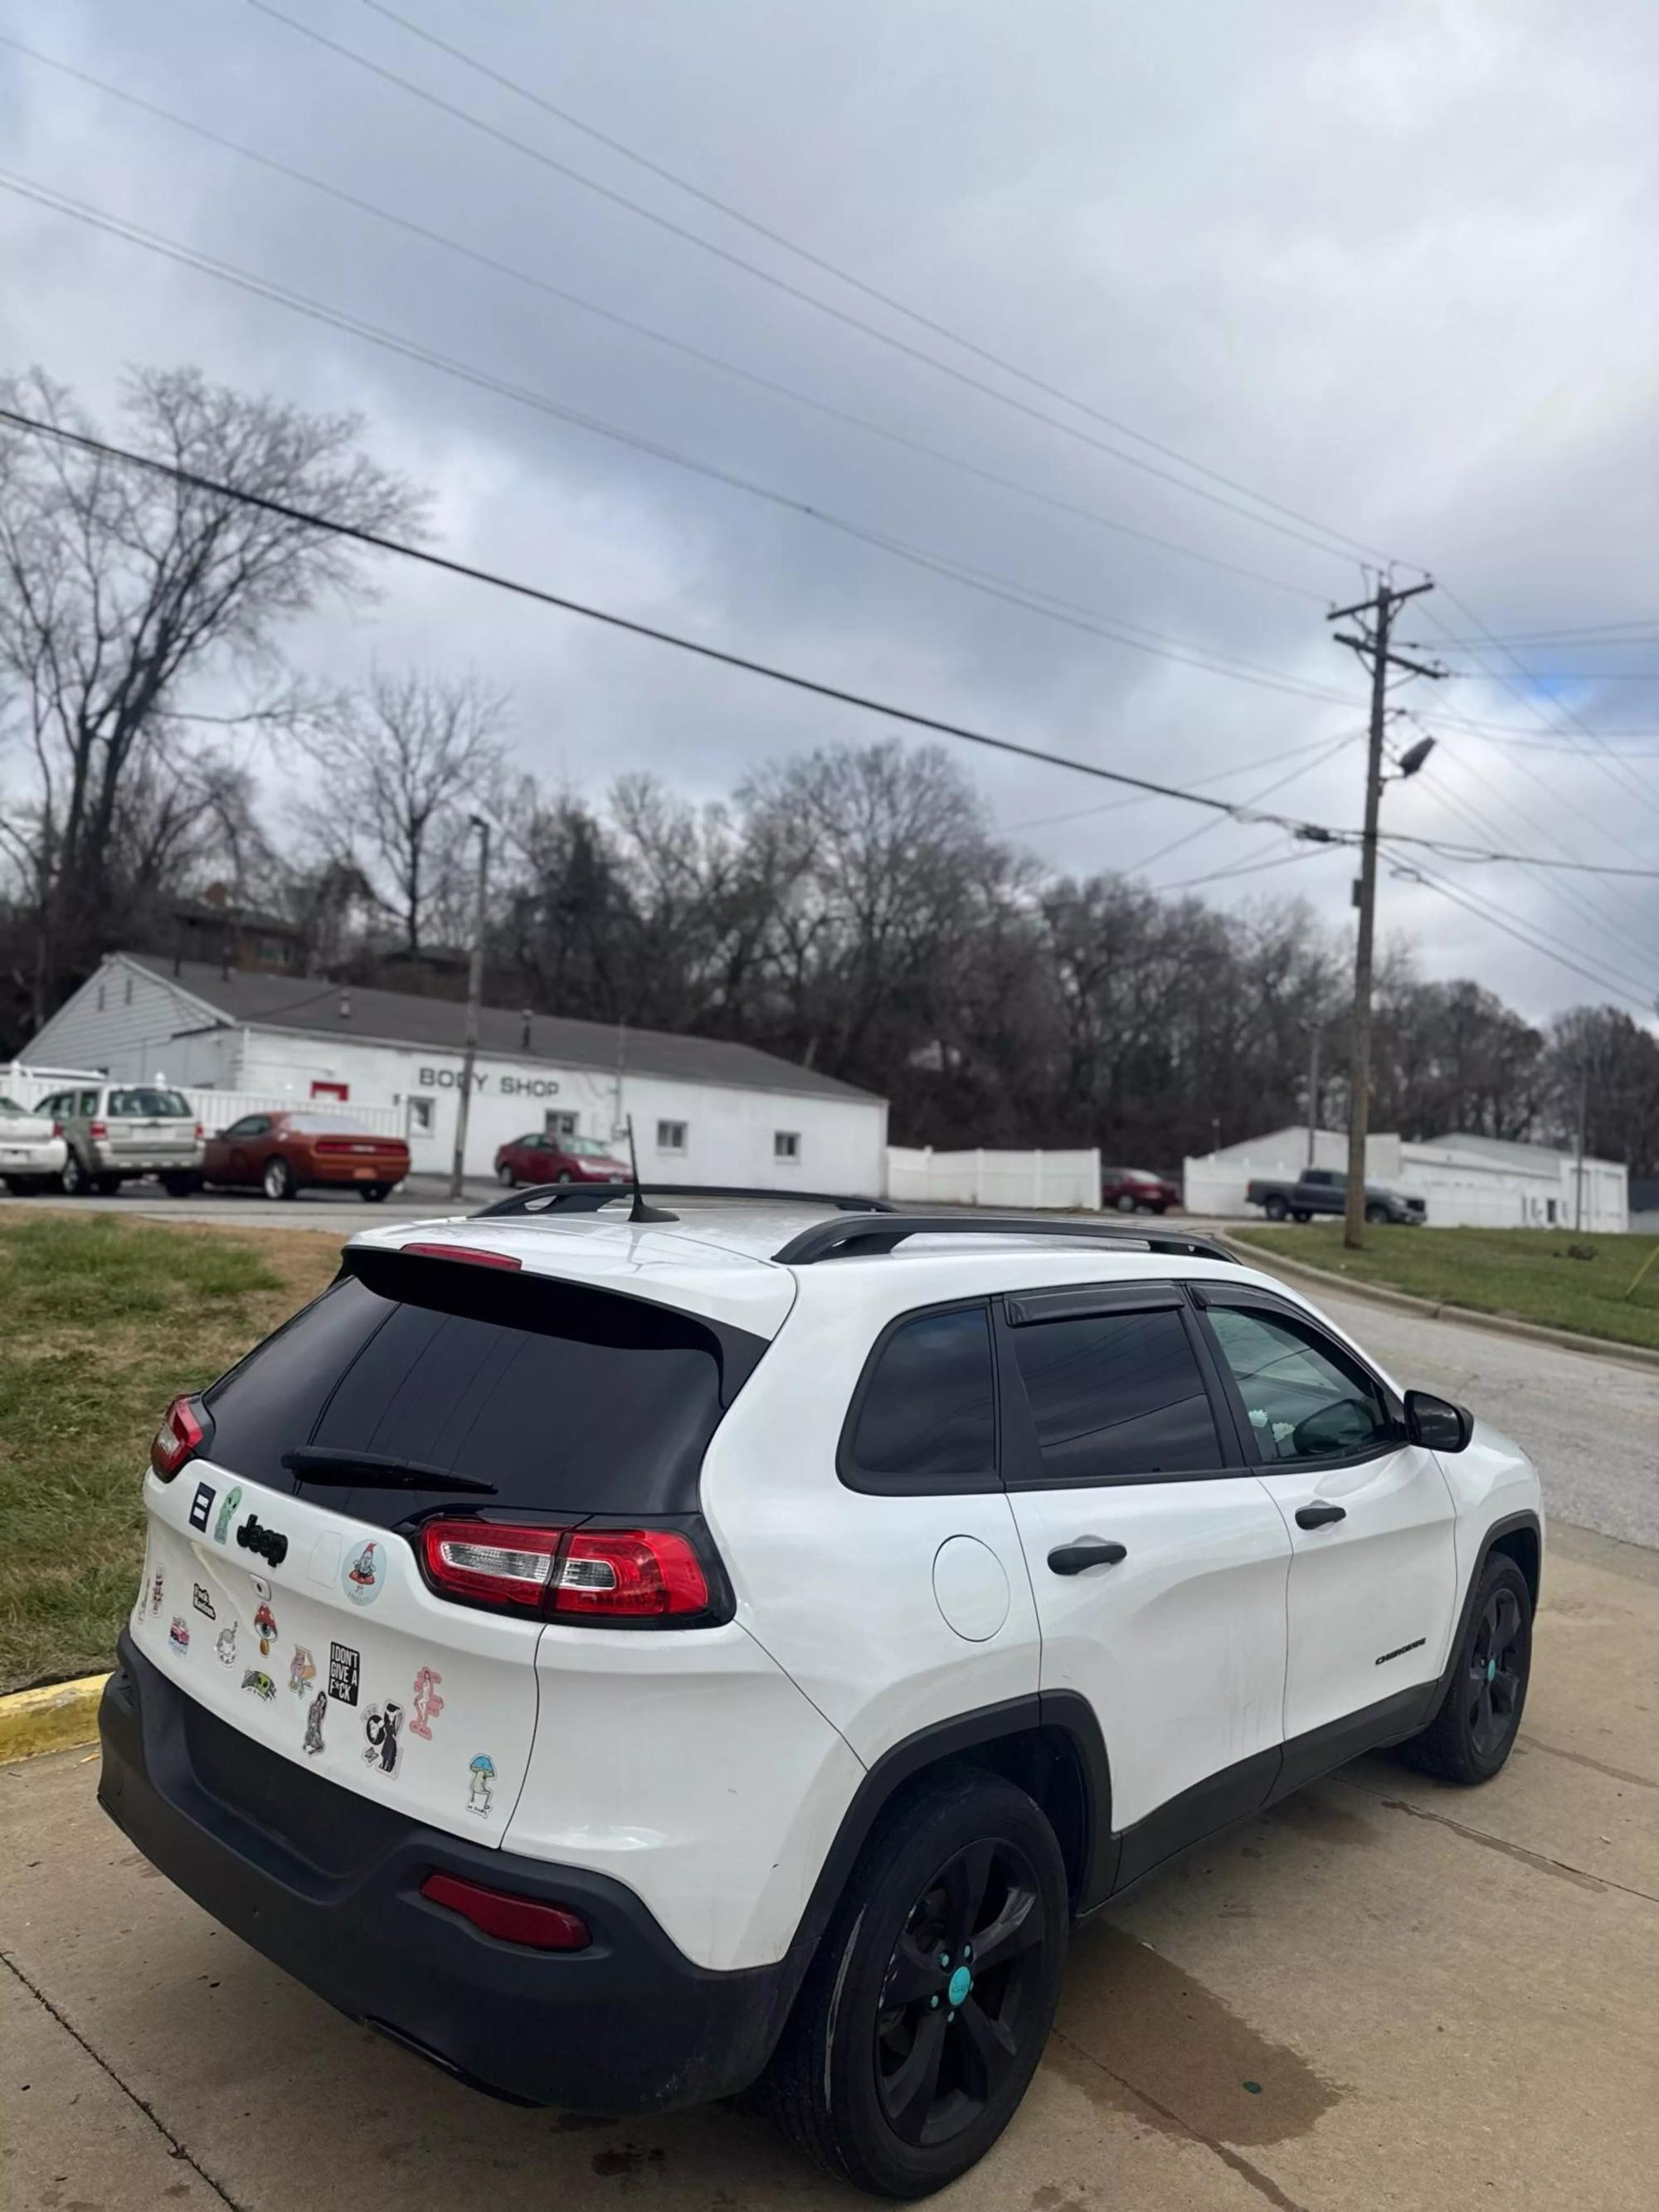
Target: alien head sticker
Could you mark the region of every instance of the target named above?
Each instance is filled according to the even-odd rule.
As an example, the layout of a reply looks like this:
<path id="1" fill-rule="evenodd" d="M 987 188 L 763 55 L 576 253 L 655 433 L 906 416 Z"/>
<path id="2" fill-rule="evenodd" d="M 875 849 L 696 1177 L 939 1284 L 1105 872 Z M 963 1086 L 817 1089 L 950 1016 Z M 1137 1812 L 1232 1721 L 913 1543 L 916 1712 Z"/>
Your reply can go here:
<path id="1" fill-rule="evenodd" d="M 253 1615 L 253 1628 L 258 1638 L 261 1656 L 268 1656 L 278 1633 L 277 1624 L 268 1603 L 262 1601 Z"/>
<path id="2" fill-rule="evenodd" d="M 264 1701 L 270 1702 L 275 1697 L 276 1685 L 272 1676 L 262 1670 L 250 1668 L 244 1671 L 241 1687 L 245 1690 L 252 1690 Z"/>
<path id="3" fill-rule="evenodd" d="M 413 1697 L 414 1709 L 410 1723 L 410 1733 L 427 1741 L 432 1741 L 431 1723 L 442 1711 L 446 1702 L 438 1692 L 438 1686 L 442 1679 L 441 1674 L 424 1665 L 417 1672 L 414 1680 Z"/>
<path id="4" fill-rule="evenodd" d="M 323 1735 L 323 1724 L 328 1708 L 328 1693 L 325 1691 L 319 1691 L 308 1707 L 301 1748 L 308 1754 L 315 1755 L 322 1753 L 325 1748 Z"/>
<path id="5" fill-rule="evenodd" d="M 469 1787 L 465 1809 L 481 1817 L 488 1817 L 491 1810 L 492 1790 L 495 1775 L 494 1762 L 489 1754 L 481 1753 L 472 1758 L 469 1765 Z"/>
<path id="6" fill-rule="evenodd" d="M 222 1498 L 213 1530 L 214 1541 L 225 1545 L 228 1538 L 230 1525 L 243 1494 L 240 1486 L 232 1486 Z"/>
<path id="7" fill-rule="evenodd" d="M 309 1649 L 296 1644 L 290 1664 L 288 1686 L 292 1692 L 302 1696 L 307 1694 L 318 1672 Z"/>
<path id="8" fill-rule="evenodd" d="M 386 1547 L 377 1540 L 368 1540 L 354 1550 L 349 1550 L 342 1573 L 342 1588 L 349 1598 L 358 1606 L 370 1605 L 378 1599 L 387 1572 Z"/>
<path id="9" fill-rule="evenodd" d="M 227 1665 L 234 1665 L 236 1657 L 237 1622 L 232 1621 L 220 1632 L 216 1641 L 216 1654 L 220 1662 Z"/>
<path id="10" fill-rule="evenodd" d="M 180 1651 L 187 1651 L 190 1642 L 190 1631 L 187 1624 L 182 1617 L 173 1616 L 168 1632 L 170 1643 Z"/>
<path id="11" fill-rule="evenodd" d="M 389 1700 L 383 1707 L 377 1705 L 369 1706 L 363 1720 L 366 1747 L 363 1755 L 364 1762 L 388 1775 L 395 1771 L 399 1751 L 398 1739 L 404 1717 L 403 1707 Z"/>

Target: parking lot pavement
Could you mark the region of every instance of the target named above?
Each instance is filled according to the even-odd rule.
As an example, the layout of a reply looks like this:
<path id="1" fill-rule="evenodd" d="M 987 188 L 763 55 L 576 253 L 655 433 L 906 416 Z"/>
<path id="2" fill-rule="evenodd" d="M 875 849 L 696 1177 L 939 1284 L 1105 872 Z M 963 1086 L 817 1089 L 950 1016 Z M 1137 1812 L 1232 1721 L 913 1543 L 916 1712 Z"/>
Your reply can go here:
<path id="1" fill-rule="evenodd" d="M 273 1201 L 255 1191 L 203 1191 L 185 1199 L 171 1198 L 152 1180 L 134 1181 L 106 1197 L 32 1199 L 20 1202 L 33 1208 L 46 1205 L 72 1207 L 75 1212 L 106 1211 L 130 1218 L 151 1218 L 166 1222 L 198 1222 L 221 1226 L 316 1230 L 346 1237 L 392 1220 L 408 1220 L 473 1212 L 506 1194 L 494 1182 L 470 1178 L 459 1201 L 448 1199 L 447 1177 L 411 1176 L 383 1202 L 366 1205 L 352 1191 L 336 1195 L 322 1189 L 303 1189 L 289 1201 Z"/>
<path id="2" fill-rule="evenodd" d="M 1650 2212 L 1659 2141 L 1659 1554 L 1566 1532 L 1551 1552 L 1529 1707 L 1516 1753 L 1498 1782 L 1474 1793 L 1434 1784 L 1386 1758 L 1363 1761 L 1204 1849 L 1077 1934 L 1057 2033 L 1022 2114 L 989 2160 L 938 2201 L 955 2212 L 1437 2212 L 1451 2203 Z M 156 1877 L 94 1806 L 95 1758 L 75 1752 L 0 1771 L 0 1949 L 7 1963 L 0 2198 L 18 2207 L 92 2205 L 113 2212 L 214 2203 L 264 2212 L 372 2212 L 440 2203 L 460 2212 L 586 2212 L 635 2200 L 673 2212 L 823 2212 L 860 2202 L 798 2165 L 762 2124 L 726 2108 L 621 2124 L 490 2104 L 329 2010 Z"/>

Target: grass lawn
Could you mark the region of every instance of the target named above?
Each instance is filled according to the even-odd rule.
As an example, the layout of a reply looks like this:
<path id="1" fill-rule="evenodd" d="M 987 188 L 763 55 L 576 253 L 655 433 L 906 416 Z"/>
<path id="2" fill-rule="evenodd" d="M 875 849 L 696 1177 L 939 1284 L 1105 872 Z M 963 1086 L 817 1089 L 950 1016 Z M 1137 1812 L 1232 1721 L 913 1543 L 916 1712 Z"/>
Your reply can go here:
<path id="1" fill-rule="evenodd" d="M 0 1206 L 0 1692 L 92 1673 L 111 1664 L 115 1636 L 131 1606 L 143 1551 L 141 1481 L 155 1425 L 173 1395 L 204 1385 L 333 1277 L 341 1240 L 317 1231 L 253 1232 L 125 1220 L 108 1213 L 75 1214 L 27 1203 Z"/>
<path id="2" fill-rule="evenodd" d="M 1344 1250 L 1340 1221 L 1231 1231 L 1241 1241 L 1323 1268 L 1438 1301 L 1651 1348 L 1659 1348 L 1659 1259 L 1632 1297 L 1625 1295 L 1644 1261 L 1659 1247 L 1659 1238 L 1547 1231 L 1367 1227 L 1365 1249 L 1358 1255 Z"/>

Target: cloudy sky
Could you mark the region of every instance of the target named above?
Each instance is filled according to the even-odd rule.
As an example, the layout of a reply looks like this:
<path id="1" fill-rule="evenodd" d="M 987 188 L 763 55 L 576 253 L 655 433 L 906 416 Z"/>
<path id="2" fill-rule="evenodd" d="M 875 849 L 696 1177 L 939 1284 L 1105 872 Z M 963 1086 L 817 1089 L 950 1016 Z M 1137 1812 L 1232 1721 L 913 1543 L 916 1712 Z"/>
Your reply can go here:
<path id="1" fill-rule="evenodd" d="M 1385 794 L 1386 826 L 1545 858 L 1659 869 L 1658 488 L 1659 9 L 1646 0 L 1407 0 L 1365 14 L 1323 1 L 844 0 L 828 10 L 738 0 L 391 0 L 397 13 L 509 82 L 427 42 L 371 0 L 0 0 L 0 33 L 520 272 L 497 271 L 0 46 L 1 171 L 245 270 L 528 396 L 480 387 L 0 190 L 0 366 L 43 365 L 109 421 L 125 364 L 180 362 L 313 408 L 360 410 L 376 453 L 433 488 L 443 550 L 856 690 L 1113 767 L 1339 826 L 1360 818 L 1364 682 L 1323 618 L 1385 556 L 1437 578 L 1401 632 L 1463 673 L 1398 693 L 1440 738 L 1428 772 Z M 387 563 L 372 614 L 319 614 L 289 637 L 295 660 L 346 681 L 380 662 L 485 671 L 514 694 L 514 744 L 525 766 L 597 796 L 618 771 L 651 768 L 693 797 L 720 796 L 757 760 L 876 733 L 868 718 L 405 564 Z M 1535 1018 L 1588 997 L 1649 1009 L 1659 994 L 1659 883 L 1429 856 L 1423 861 L 1457 896 L 1385 875 L 1383 927 L 1414 939 L 1425 972 L 1474 975 Z M 963 750 L 990 814 L 1058 870 L 1127 869 L 1231 906 L 1294 890 L 1341 921 L 1353 861 L 1164 800 L 1122 807 L 1104 785 Z M 1552 641 L 1613 623 L 1650 636 Z"/>

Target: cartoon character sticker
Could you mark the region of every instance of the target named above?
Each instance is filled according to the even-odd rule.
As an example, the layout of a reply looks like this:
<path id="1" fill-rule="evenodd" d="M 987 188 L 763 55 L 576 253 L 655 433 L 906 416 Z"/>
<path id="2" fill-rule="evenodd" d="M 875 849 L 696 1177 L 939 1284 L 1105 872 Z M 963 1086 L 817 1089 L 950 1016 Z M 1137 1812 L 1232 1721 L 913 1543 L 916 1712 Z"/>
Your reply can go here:
<path id="1" fill-rule="evenodd" d="M 275 1697 L 276 1685 L 272 1676 L 262 1670 L 249 1668 L 245 1671 L 241 1686 L 244 1690 L 251 1689 L 264 1701 L 270 1702 Z"/>
<path id="2" fill-rule="evenodd" d="M 295 1644 L 290 1664 L 288 1688 L 295 1694 L 305 1695 L 316 1677 L 316 1667 L 309 1649 Z"/>
<path id="3" fill-rule="evenodd" d="M 170 1644 L 181 1651 L 187 1651 L 190 1642 L 190 1632 L 186 1622 L 180 1616 L 173 1616 L 168 1632 Z"/>
<path id="4" fill-rule="evenodd" d="M 368 1707 L 364 1720 L 366 1747 L 363 1755 L 364 1762 L 388 1775 L 395 1771 L 398 1753 L 398 1737 L 404 1717 L 403 1707 L 389 1700 L 383 1708 L 378 1705 Z"/>
<path id="5" fill-rule="evenodd" d="M 349 1557 L 342 1574 L 342 1589 L 354 1603 L 364 1607 L 377 1600 L 386 1578 L 386 1565 L 383 1545 L 370 1539 Z"/>
<path id="6" fill-rule="evenodd" d="M 491 1812 L 492 1788 L 496 1771 L 490 1755 L 483 1753 L 474 1755 L 469 1765 L 469 1787 L 465 1809 L 481 1817 L 488 1817 Z"/>
<path id="7" fill-rule="evenodd" d="M 417 1671 L 413 1686 L 414 1710 L 410 1723 L 410 1733 L 429 1741 L 432 1738 L 431 1723 L 443 1711 L 446 1700 L 437 1693 L 442 1675 L 424 1665 Z"/>
<path id="8" fill-rule="evenodd" d="M 216 1642 L 216 1656 L 222 1664 L 234 1665 L 236 1657 L 237 1622 L 232 1621 L 220 1632 Z"/>
<path id="9" fill-rule="evenodd" d="M 221 1544 L 227 1544 L 231 1522 L 240 1504 L 243 1493 L 240 1486 L 234 1486 L 224 1494 L 221 1501 L 213 1531 L 214 1540 Z"/>
<path id="10" fill-rule="evenodd" d="M 308 1708 L 302 1748 L 307 1754 L 317 1755 L 325 1750 L 322 1729 L 328 1705 L 328 1692 L 319 1690 Z"/>
<path id="11" fill-rule="evenodd" d="M 194 1607 L 210 1620 L 216 1619 L 216 1612 L 206 1586 L 196 1582 L 192 1586 L 192 1601 Z"/>
<path id="12" fill-rule="evenodd" d="M 159 1567 L 155 1573 L 150 1595 L 150 1609 L 152 1615 L 158 1613 L 161 1605 L 164 1588 L 164 1572 Z"/>
<path id="13" fill-rule="evenodd" d="M 267 1656 L 279 1633 L 277 1625 L 268 1604 L 262 1601 L 254 1614 L 252 1626 L 258 1639 L 261 1656 Z"/>

